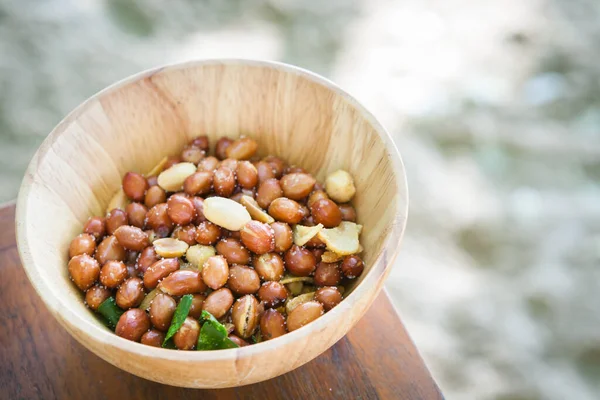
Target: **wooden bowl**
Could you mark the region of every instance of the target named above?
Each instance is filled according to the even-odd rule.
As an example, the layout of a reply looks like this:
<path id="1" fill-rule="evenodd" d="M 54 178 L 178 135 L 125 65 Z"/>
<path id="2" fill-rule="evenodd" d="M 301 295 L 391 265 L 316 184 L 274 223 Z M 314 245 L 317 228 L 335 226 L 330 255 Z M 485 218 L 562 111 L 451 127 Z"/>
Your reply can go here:
<path id="1" fill-rule="evenodd" d="M 52 314 L 69 333 L 88 349 L 119 368 L 144 378 L 171 385 L 196 388 L 218 388 L 245 385 L 275 377 L 296 368 L 318 356 L 346 334 L 364 314 L 380 290 L 391 268 L 404 231 L 407 214 L 407 189 L 402 161 L 389 135 L 368 111 L 334 84 L 310 72 L 284 64 L 259 61 L 228 60 L 190 62 L 142 72 L 103 90 L 80 105 L 51 132 L 31 161 L 21 186 L 17 207 L 17 237 L 20 256 L 30 281 Z M 69 243 L 90 216 L 103 215 L 110 198 L 120 186 L 123 174 L 130 171 L 148 172 L 163 156 L 178 154 L 189 139 L 202 134 L 209 135 L 213 145 L 222 134 L 237 138 L 241 133 L 257 139 L 261 155 L 274 154 L 305 168 L 323 180 L 326 174 L 342 167 L 354 175 L 357 192 L 354 201 L 360 223 L 364 225 L 361 240 L 366 269 L 344 301 L 313 323 L 277 339 L 238 349 L 211 351 L 176 351 L 146 346 L 123 339 L 104 327 L 84 304 L 82 294 L 69 279 L 67 268 Z"/>

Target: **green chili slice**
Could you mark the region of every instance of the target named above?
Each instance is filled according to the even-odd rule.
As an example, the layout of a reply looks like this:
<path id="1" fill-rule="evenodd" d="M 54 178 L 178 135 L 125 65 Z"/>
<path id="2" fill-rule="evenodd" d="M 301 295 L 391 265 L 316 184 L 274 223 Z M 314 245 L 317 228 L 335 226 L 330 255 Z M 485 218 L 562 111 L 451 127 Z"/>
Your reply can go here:
<path id="1" fill-rule="evenodd" d="M 178 304 L 166 336 L 163 343 L 163 348 L 167 342 L 181 327 L 189 312 L 192 303 L 193 295 L 189 294 L 183 296 Z"/>
<path id="2" fill-rule="evenodd" d="M 216 320 L 213 315 L 203 309 L 200 321 L 203 322 L 197 345 L 197 350 L 213 350 L 235 348 L 240 347 L 228 338 L 227 328 Z"/>
<path id="3" fill-rule="evenodd" d="M 114 297 L 109 297 L 101 303 L 98 308 L 98 312 L 105 318 L 111 328 L 115 329 L 120 317 L 125 312 L 117 306 L 116 302 Z"/>

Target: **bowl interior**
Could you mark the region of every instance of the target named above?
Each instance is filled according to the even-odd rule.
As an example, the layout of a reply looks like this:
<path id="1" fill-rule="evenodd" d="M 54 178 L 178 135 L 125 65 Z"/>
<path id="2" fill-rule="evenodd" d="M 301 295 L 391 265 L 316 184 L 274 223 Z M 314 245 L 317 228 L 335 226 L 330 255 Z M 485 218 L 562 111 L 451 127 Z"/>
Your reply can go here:
<path id="1" fill-rule="evenodd" d="M 232 61 L 216 62 L 190 63 L 141 73 L 107 89 L 88 100 L 58 125 L 35 155 L 25 177 L 19 199 L 17 226 L 20 250 L 28 275 L 49 307 L 57 311 L 66 306 L 87 323 L 101 325 L 82 302 L 82 295 L 69 280 L 66 266 L 68 245 L 91 215 L 103 215 L 108 202 L 120 185 L 123 174 L 128 171 L 148 172 L 164 155 L 176 155 L 190 138 L 204 134 L 210 137 L 212 146 L 221 135 L 236 137 L 242 134 L 256 138 L 262 155 L 273 154 L 308 170 L 323 180 L 326 174 L 342 167 L 354 175 L 357 192 L 353 203 L 357 210 L 359 223 L 364 225 L 361 241 L 367 270 L 358 281 L 363 280 L 388 241 L 384 240 L 391 230 L 397 232 L 391 246 L 397 246 L 405 223 L 407 198 L 403 167 L 393 143 L 376 121 L 353 100 L 330 83 L 307 72 L 280 64 Z"/>

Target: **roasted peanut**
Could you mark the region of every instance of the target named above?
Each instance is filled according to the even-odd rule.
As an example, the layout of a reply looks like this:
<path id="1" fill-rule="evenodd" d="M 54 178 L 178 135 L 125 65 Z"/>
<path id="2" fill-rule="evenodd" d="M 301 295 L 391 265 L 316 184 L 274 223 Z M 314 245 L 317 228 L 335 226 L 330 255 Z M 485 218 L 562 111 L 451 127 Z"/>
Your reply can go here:
<path id="1" fill-rule="evenodd" d="M 242 243 L 251 251 L 257 254 L 264 254 L 273 251 L 275 246 L 274 235 L 273 229 L 267 224 L 252 220 L 243 227 L 240 232 Z"/>
<path id="2" fill-rule="evenodd" d="M 301 173 L 293 173 L 282 176 L 280 183 L 285 197 L 295 200 L 299 200 L 308 196 L 313 189 L 316 182 L 316 179 L 309 174 Z"/>
<path id="3" fill-rule="evenodd" d="M 309 208 L 312 207 L 312 204 L 319 200 L 324 199 L 329 199 L 329 198 L 325 191 L 321 190 L 313 190 L 310 194 L 307 201 L 307 205 Z"/>
<path id="4" fill-rule="evenodd" d="M 122 183 L 123 190 L 126 195 L 131 199 L 138 202 L 144 200 L 145 193 L 149 186 L 146 179 L 141 174 L 133 172 L 127 172 L 124 176 Z"/>
<path id="5" fill-rule="evenodd" d="M 106 232 L 106 223 L 104 218 L 98 217 L 90 217 L 84 226 L 83 232 L 94 236 L 95 240 L 97 241 L 101 240 L 104 236 Z"/>
<path id="6" fill-rule="evenodd" d="M 207 259 L 202 268 L 202 279 L 207 286 L 215 290 L 225 285 L 229 277 L 229 268 L 228 264 L 226 260 L 223 256 L 212 256 Z"/>
<path id="7" fill-rule="evenodd" d="M 316 260 L 312 252 L 302 247 L 294 245 L 285 253 L 285 266 L 289 272 L 297 276 L 308 276 L 316 269 Z"/>
<path id="8" fill-rule="evenodd" d="M 108 214 L 106 218 L 106 223 L 107 232 L 110 236 L 114 233 L 119 226 L 126 225 L 128 224 L 128 220 L 127 215 L 124 210 L 116 208 L 116 209 L 111 210 Z"/>
<path id="9" fill-rule="evenodd" d="M 337 287 L 323 287 L 318 289 L 315 293 L 314 299 L 322 304 L 323 304 L 325 311 L 328 311 L 334 307 L 341 302 L 342 296 Z"/>
<path id="10" fill-rule="evenodd" d="M 208 221 L 205 221 L 200 223 L 196 229 L 196 240 L 199 244 L 206 245 L 212 245 L 218 241 L 222 234 L 220 227 Z"/>
<path id="11" fill-rule="evenodd" d="M 124 309 L 127 309 L 139 306 L 143 300 L 145 296 L 142 280 L 138 278 L 129 278 L 120 286 L 116 294 L 116 302 L 118 306 Z"/>
<path id="12" fill-rule="evenodd" d="M 246 160 L 250 158 L 254 155 L 256 151 L 258 146 L 257 142 L 253 139 L 248 137 L 241 137 L 240 139 L 236 140 L 228 146 L 225 151 L 227 158 L 232 158 L 238 160 Z"/>
<path id="13" fill-rule="evenodd" d="M 98 285 L 94 285 L 86 291 L 85 300 L 86 303 L 92 310 L 97 311 L 99 306 L 103 302 L 109 297 L 111 296 L 111 291 L 103 286 Z"/>
<path id="14" fill-rule="evenodd" d="M 106 263 L 107 261 L 114 260 L 122 261 L 126 259 L 126 254 L 125 250 L 119 243 L 115 236 L 107 236 L 98 246 L 95 255 L 96 259 L 102 264 Z"/>
<path id="15" fill-rule="evenodd" d="M 281 187 L 280 182 L 276 179 L 267 179 L 261 182 L 257 191 L 256 200 L 260 207 L 267 209 L 274 200 L 283 196 L 283 191 Z"/>
<path id="16" fill-rule="evenodd" d="M 293 235 L 292 230 L 287 223 L 279 222 L 275 222 L 270 225 L 274 232 L 274 238 L 275 246 L 274 251 L 279 252 L 284 252 L 288 250 L 292 246 L 293 242 Z"/>
<path id="17" fill-rule="evenodd" d="M 135 308 L 127 311 L 121 315 L 116 327 L 115 333 L 119 336 L 135 342 L 139 342 L 143 334 L 150 329 L 150 320 L 145 311 Z"/>
<path id="18" fill-rule="evenodd" d="M 236 172 L 237 176 L 237 180 L 241 187 L 248 189 L 253 189 L 257 185 L 258 181 L 258 173 L 256 168 L 253 164 L 248 161 L 240 161 L 237 165 Z"/>
<path id="19" fill-rule="evenodd" d="M 239 231 L 247 223 L 251 220 L 250 215 L 244 206 L 230 199 L 222 197 L 211 197 L 206 199 L 205 198 L 203 211 L 206 218 L 211 222 L 230 231 Z"/>
<path id="20" fill-rule="evenodd" d="M 232 265 L 229 269 L 229 278 L 227 282 L 229 288 L 238 295 L 253 294 L 259 290 L 260 286 L 260 279 L 256 271 L 250 267 L 239 265 Z"/>
<path id="21" fill-rule="evenodd" d="M 182 325 L 172 338 L 176 347 L 181 350 L 190 350 L 196 345 L 200 331 L 200 326 L 197 320 L 187 316 Z"/>
<path id="22" fill-rule="evenodd" d="M 159 204 L 166 202 L 166 193 L 161 187 L 157 186 L 151 186 L 147 191 L 145 197 L 144 203 L 146 207 L 151 208 Z"/>
<path id="23" fill-rule="evenodd" d="M 263 340 L 269 340 L 283 335 L 287 333 L 286 328 L 285 317 L 278 311 L 273 309 L 269 309 L 264 312 L 260 320 L 260 328 Z"/>
<path id="24" fill-rule="evenodd" d="M 188 162 L 183 162 L 172 166 L 159 174 L 157 180 L 159 186 L 167 192 L 176 192 L 182 190 L 185 179 L 189 176 L 196 172 L 197 168 L 195 164 Z"/>
<path id="25" fill-rule="evenodd" d="M 235 188 L 236 181 L 234 173 L 231 169 L 223 166 L 221 166 L 214 172 L 213 183 L 213 188 L 215 192 L 218 196 L 227 197 L 231 196 Z"/>
<path id="26" fill-rule="evenodd" d="M 288 315 L 287 322 L 287 329 L 291 332 L 304 326 L 320 317 L 324 313 L 324 309 L 322 304 L 316 301 L 308 301 L 298 306 Z"/>
<path id="27" fill-rule="evenodd" d="M 155 347 L 162 347 L 162 344 L 165 338 L 165 334 L 155 329 L 151 329 L 144 333 L 141 338 L 141 343 L 147 345 Z"/>
<path id="28" fill-rule="evenodd" d="M 271 164 L 267 162 L 263 161 L 258 161 L 255 165 L 257 172 L 257 176 L 259 184 L 267 180 L 272 179 L 277 179 L 275 172 Z"/>
<path id="29" fill-rule="evenodd" d="M 148 211 L 147 207 L 140 203 L 134 202 L 127 205 L 126 209 L 126 213 L 128 217 L 129 224 L 139 228 L 144 229 L 145 225 L 146 216 Z"/>
<path id="30" fill-rule="evenodd" d="M 270 281 L 263 284 L 258 291 L 258 296 L 261 302 L 268 308 L 276 308 L 284 304 L 288 297 L 288 292 L 284 285 L 278 282 L 274 281 Z"/>
<path id="31" fill-rule="evenodd" d="M 181 158 L 183 162 L 188 162 L 192 163 L 196 165 L 200 162 L 205 155 L 205 151 L 200 148 L 193 145 L 188 145 L 183 149 L 181 154 Z"/>
<path id="32" fill-rule="evenodd" d="M 320 199 L 313 203 L 310 210 L 315 222 L 321 224 L 327 228 L 333 228 L 338 226 L 342 221 L 342 216 L 341 212 L 339 208 L 332 200 L 328 199 Z"/>
<path id="33" fill-rule="evenodd" d="M 231 315 L 235 330 L 238 335 L 243 338 L 247 338 L 251 336 L 257 328 L 259 320 L 258 303 L 255 297 L 251 295 L 245 295 L 236 301 L 232 309 Z"/>
<path id="34" fill-rule="evenodd" d="M 140 228 L 128 225 L 121 225 L 114 233 L 114 235 L 117 239 L 120 245 L 129 250 L 137 251 L 141 251 L 145 248 L 150 245 L 150 242 L 147 234 Z"/>
<path id="35" fill-rule="evenodd" d="M 75 237 L 70 244 L 69 249 L 69 258 L 71 258 L 78 255 L 85 254 L 92 256 L 96 248 L 96 241 L 95 237 L 90 234 L 84 233 Z"/>
<path id="36" fill-rule="evenodd" d="M 231 334 L 227 337 L 235 343 L 240 347 L 248 346 L 249 344 L 248 342 L 242 339 L 236 335 L 232 334 Z"/>
<path id="37" fill-rule="evenodd" d="M 169 235 L 173 227 L 173 223 L 169 217 L 167 212 L 168 208 L 167 203 L 161 203 L 154 206 L 148 211 L 147 215 L 147 219 L 146 223 L 148 227 L 152 229 L 161 237 L 165 237 Z"/>
<path id="38" fill-rule="evenodd" d="M 148 246 L 141 252 L 137 260 L 136 264 L 136 268 L 143 273 L 147 272 L 146 271 L 152 264 L 160 259 L 156 253 L 153 246 Z"/>
<path id="39" fill-rule="evenodd" d="M 226 238 L 221 240 L 216 244 L 215 248 L 218 254 L 222 255 L 226 259 L 228 263 L 235 264 L 239 264 L 246 265 L 250 260 L 250 254 L 248 250 L 241 244 L 239 240 L 231 238 Z"/>
<path id="40" fill-rule="evenodd" d="M 205 291 L 207 288 L 201 277 L 200 272 L 192 270 L 179 270 L 172 273 L 166 277 L 159 283 L 158 288 L 165 293 L 174 296 L 181 296 L 187 294 L 199 293 Z"/>
<path id="41" fill-rule="evenodd" d="M 209 141 L 208 136 L 204 135 L 203 135 L 195 137 L 191 141 L 190 139 L 189 145 L 197 147 L 206 152 L 208 152 L 209 148 Z"/>
<path id="42" fill-rule="evenodd" d="M 159 330 L 166 331 L 169 327 L 177 305 L 176 301 L 170 296 L 161 292 L 155 297 L 150 306 L 150 318 L 154 327 Z"/>
<path id="43" fill-rule="evenodd" d="M 179 269 L 179 262 L 177 258 L 166 258 L 155 262 L 149 267 L 144 274 L 144 286 L 148 289 L 153 289 L 157 286 L 158 282 L 173 272 Z"/>
<path id="44" fill-rule="evenodd" d="M 356 212 L 353 206 L 349 204 L 340 204 L 338 206 L 342 215 L 342 220 L 345 221 L 356 222 L 357 217 Z"/>
<path id="45" fill-rule="evenodd" d="M 213 181 L 213 171 L 200 171 L 193 174 L 186 178 L 184 182 L 184 192 L 191 196 L 198 195 L 203 195 L 209 193 L 211 189 Z"/>
<path id="46" fill-rule="evenodd" d="M 286 167 L 286 164 L 281 158 L 274 156 L 271 155 L 264 158 L 263 161 L 268 163 L 271 167 L 274 174 L 274 177 L 278 179 L 282 177 L 283 174 Z"/>
<path id="47" fill-rule="evenodd" d="M 342 274 L 339 267 L 337 263 L 328 263 L 320 262 L 317 266 L 315 271 L 314 278 L 314 283 L 318 286 L 333 286 L 338 285 L 342 277 Z"/>
<path id="48" fill-rule="evenodd" d="M 200 172 L 209 172 L 212 174 L 217 167 L 219 163 L 218 159 L 212 156 L 210 156 L 201 160 L 198 165 L 197 171 Z"/>
<path id="49" fill-rule="evenodd" d="M 100 272 L 100 268 L 98 261 L 86 254 L 82 254 L 74 257 L 69 261 L 68 266 L 69 273 L 74 283 L 83 291 L 89 289 L 98 279 Z"/>
<path id="50" fill-rule="evenodd" d="M 185 225 L 191 223 L 195 216 L 195 208 L 193 203 L 189 198 L 182 194 L 175 194 L 170 196 L 167 202 L 167 214 L 170 220 L 176 224 L 181 225 Z"/>
<path id="51" fill-rule="evenodd" d="M 105 263 L 102 267 L 100 271 L 99 279 L 101 284 L 109 288 L 115 288 L 121 284 L 128 276 L 128 272 L 125 264 L 121 261 L 116 261 L 112 260 Z"/>
<path id="52" fill-rule="evenodd" d="M 190 305 L 189 316 L 190 316 L 197 319 L 201 317 L 202 309 L 204 301 L 207 297 L 203 294 L 194 294 L 193 297 L 191 307 Z"/>
<path id="53" fill-rule="evenodd" d="M 221 137 L 217 142 L 215 148 L 215 153 L 217 157 L 217 158 L 222 160 L 226 158 L 227 158 L 227 148 L 234 142 L 233 139 L 226 137 Z"/>
<path id="54" fill-rule="evenodd" d="M 200 197 L 195 196 L 191 198 L 191 200 L 194 205 L 196 212 L 196 216 L 193 223 L 196 225 L 200 224 L 201 222 L 206 221 L 203 210 L 204 206 L 204 201 L 205 200 Z"/>
<path id="55" fill-rule="evenodd" d="M 344 257 L 344 258 L 341 264 L 341 270 L 345 277 L 349 279 L 353 279 L 361 275 L 364 269 L 364 264 L 362 260 L 358 256 L 354 255 L 351 255 Z"/>
<path id="56" fill-rule="evenodd" d="M 285 222 L 291 224 L 296 224 L 300 222 L 304 216 L 301 206 L 293 200 L 284 197 L 280 197 L 272 201 L 268 209 L 268 213 L 276 220 L 281 222 Z"/>
<path id="57" fill-rule="evenodd" d="M 253 264 L 256 271 L 261 278 L 266 281 L 276 281 L 280 280 L 284 273 L 284 264 L 282 258 L 278 254 L 274 253 L 267 253 L 255 258 L 254 259 Z"/>
<path id="58" fill-rule="evenodd" d="M 229 310 L 233 304 L 234 298 L 231 292 L 228 288 L 221 288 L 209 294 L 204 301 L 203 306 L 203 310 L 205 310 L 212 314 L 216 319 L 223 317 Z"/>
<path id="59" fill-rule="evenodd" d="M 174 229 L 173 233 L 173 237 L 188 244 L 190 246 L 196 244 L 196 227 L 192 225 L 188 225 L 184 226 L 179 226 Z"/>

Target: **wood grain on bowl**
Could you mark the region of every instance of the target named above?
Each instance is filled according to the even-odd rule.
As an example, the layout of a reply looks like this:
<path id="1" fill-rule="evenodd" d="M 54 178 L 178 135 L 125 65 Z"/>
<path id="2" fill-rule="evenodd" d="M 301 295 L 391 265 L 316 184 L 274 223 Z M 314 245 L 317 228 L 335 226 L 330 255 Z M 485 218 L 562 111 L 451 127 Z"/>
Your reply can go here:
<path id="1" fill-rule="evenodd" d="M 53 315 L 74 338 L 99 356 L 120 368 L 151 380 L 186 387 L 229 387 L 253 383 L 280 375 L 306 363 L 333 345 L 355 325 L 374 300 L 392 266 L 405 227 L 407 210 L 407 190 L 402 162 L 388 134 L 363 107 L 333 84 L 311 73 L 287 65 L 263 62 L 230 60 L 194 62 L 147 71 L 108 88 L 86 101 L 56 127 L 34 156 L 22 184 L 17 206 L 17 235 L 20 255 L 27 275 Z M 361 239 L 364 250 L 365 271 L 353 286 L 347 298 L 325 315 L 308 325 L 274 340 L 243 348 L 216 352 L 178 352 L 144 346 L 124 340 L 103 327 L 81 301 L 81 294 L 69 280 L 66 267 L 69 242 L 79 232 L 89 215 L 102 215 L 113 194 L 119 189 L 122 175 L 129 171 L 145 173 L 166 156 L 175 155 L 189 139 L 198 135 L 208 135 L 212 146 L 221 135 L 236 137 L 241 134 L 254 137 L 264 153 L 277 155 L 308 170 L 320 180 L 334 170 L 345 169 L 354 177 L 357 194 L 353 202 L 363 228 Z"/>

